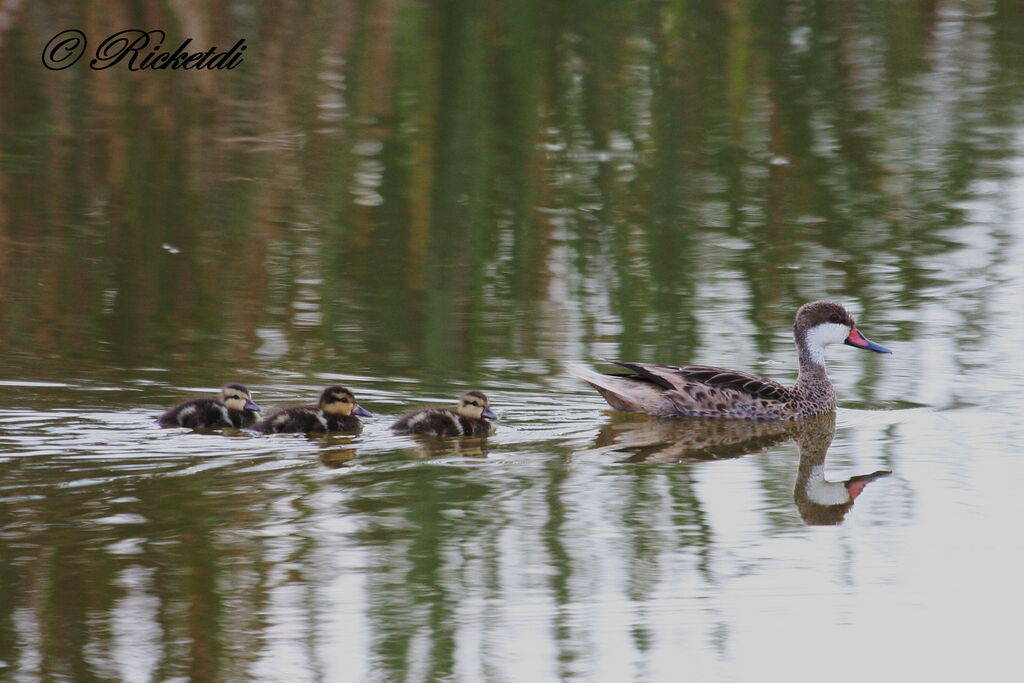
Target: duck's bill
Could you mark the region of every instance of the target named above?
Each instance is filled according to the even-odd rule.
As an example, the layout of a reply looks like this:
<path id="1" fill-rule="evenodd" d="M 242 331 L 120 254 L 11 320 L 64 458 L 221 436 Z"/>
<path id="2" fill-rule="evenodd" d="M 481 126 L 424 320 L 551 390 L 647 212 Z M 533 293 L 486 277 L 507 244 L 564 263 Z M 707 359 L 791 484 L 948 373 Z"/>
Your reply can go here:
<path id="1" fill-rule="evenodd" d="M 244 410 L 251 411 L 260 412 L 261 408 L 257 404 L 251 400 L 247 400 L 244 405 Z"/>
<path id="2" fill-rule="evenodd" d="M 361 407 L 360 405 L 356 404 L 352 412 L 356 415 L 366 417 L 373 417 L 373 414 L 369 411 Z"/>
<path id="3" fill-rule="evenodd" d="M 855 347 L 873 351 L 879 353 L 892 353 L 890 349 L 876 343 L 872 342 L 863 336 L 856 328 L 852 328 L 844 343 Z"/>
<path id="4" fill-rule="evenodd" d="M 489 419 L 497 420 L 498 418 L 494 412 L 488 407 L 485 407 L 482 413 L 482 417 Z"/>
<path id="5" fill-rule="evenodd" d="M 867 485 L 870 482 L 882 477 L 892 475 L 891 471 L 877 471 L 873 473 L 865 475 L 859 475 L 851 478 L 844 483 L 852 500 L 856 499 Z"/>

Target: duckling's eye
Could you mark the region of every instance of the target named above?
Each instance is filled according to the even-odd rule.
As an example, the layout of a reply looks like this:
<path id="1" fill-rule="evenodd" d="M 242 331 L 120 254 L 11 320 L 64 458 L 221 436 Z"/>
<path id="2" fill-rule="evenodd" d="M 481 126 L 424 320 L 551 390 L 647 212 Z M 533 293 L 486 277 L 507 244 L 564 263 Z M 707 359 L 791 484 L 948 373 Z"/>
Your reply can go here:
<path id="1" fill-rule="evenodd" d="M 233 395 L 231 398 L 235 400 L 240 400 L 241 398 L 240 396 L 236 394 L 237 395 Z"/>
<path id="2" fill-rule="evenodd" d="M 477 401 L 473 400 L 475 401 L 469 401 L 469 404 L 473 406 L 477 406 L 479 405 Z"/>
<path id="3" fill-rule="evenodd" d="M 347 403 L 349 402 L 349 398 L 344 396 L 340 397 L 339 396 L 339 401 L 343 403 Z"/>
<path id="4" fill-rule="evenodd" d="M 839 315 L 835 313 L 834 313 L 829 316 L 829 321 L 836 324 L 841 323 L 841 319 Z"/>

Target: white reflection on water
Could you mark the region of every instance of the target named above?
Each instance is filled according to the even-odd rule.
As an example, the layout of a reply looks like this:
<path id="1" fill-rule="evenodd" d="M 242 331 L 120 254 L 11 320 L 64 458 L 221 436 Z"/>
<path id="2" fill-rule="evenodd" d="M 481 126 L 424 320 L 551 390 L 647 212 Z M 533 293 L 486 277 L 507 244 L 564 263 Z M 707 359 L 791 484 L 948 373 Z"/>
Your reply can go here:
<path id="1" fill-rule="evenodd" d="M 217 436 L 154 428 L 150 412 L 85 415 L 72 435 L 59 428 L 68 421 L 5 412 L 7 453 L 39 473 L 36 487 L 26 472 L 5 496 L 45 491 L 59 457 L 63 490 L 95 490 L 96 502 L 76 509 L 79 520 L 99 529 L 107 550 L 130 561 L 155 521 L 137 514 L 139 478 L 219 478 L 217 496 L 257 484 L 267 505 L 230 534 L 257 533 L 266 574 L 256 582 L 224 565 L 222 628 L 245 633 L 257 618 L 259 636 L 247 676 L 295 680 L 317 672 L 330 680 L 362 679 L 383 670 L 372 654 L 391 628 L 408 636 L 407 670 L 427 676 L 438 627 L 449 634 L 455 670 L 464 678 L 580 676 L 597 679 L 672 679 L 684 660 L 691 676 L 743 680 L 771 666 L 826 668 L 853 652 L 871 652 L 875 668 L 896 667 L 914 656 L 922 673 L 962 673 L 934 653 L 955 646 L 997 657 L 1009 639 L 976 627 L 992 621 L 991 604 L 1007 605 L 1021 556 L 1015 486 L 1022 469 L 1010 445 L 1021 427 L 1016 406 L 976 390 L 969 396 L 934 395 L 946 404 L 982 400 L 980 407 L 875 411 L 842 409 L 825 469 L 833 481 L 876 469 L 893 469 L 894 476 L 871 483 L 841 527 L 818 529 L 804 527 L 791 497 L 798 456 L 792 442 L 734 460 L 694 465 L 628 465 L 617 445 L 599 446 L 596 438 L 610 420 L 582 387 L 579 392 L 541 395 L 493 390 L 504 419 L 483 460 L 447 459 L 412 439 L 389 436 L 385 425 L 402 404 L 400 392 L 368 392 L 367 405 L 389 404 L 361 435 L 326 444 L 299 437 Z M 432 554 L 440 564 L 429 584 L 442 593 L 420 603 L 414 545 L 423 523 L 400 499 L 363 510 L 364 503 L 388 500 L 388 479 L 439 466 L 452 473 L 430 483 L 476 482 L 494 493 L 447 506 L 435 523 L 446 529 Z M 124 593 L 111 613 L 111 657 L 126 680 L 145 680 L 161 647 L 160 602 L 167 599 L 143 566 L 128 564 L 118 581 Z M 355 457 L 338 470 L 323 467 L 316 456 L 322 448 L 355 448 Z M 880 396 L 895 399 L 910 374 L 898 368 Z M 689 486 L 700 509 L 679 508 L 678 486 Z M 899 359 L 913 359 L 923 341 L 903 342 Z M 375 540 L 371 527 L 400 536 Z M 850 680 L 863 673 L 856 667 L 835 677 Z M 264 596 L 252 615 L 251 589 Z M 370 477 L 350 486 L 349 476 Z M 947 393 L 959 385 L 944 378 Z M 408 495 L 429 495 L 414 486 Z"/>
<path id="2" fill-rule="evenodd" d="M 577 274 L 565 229 L 554 232 L 545 302 L 540 307 L 543 358 L 493 358 L 486 362 L 487 390 L 501 418 L 496 436 L 480 444 L 392 436 L 387 424 L 410 403 L 447 400 L 462 386 L 426 390 L 414 379 L 277 368 L 289 349 L 286 336 L 271 328 L 260 334 L 260 397 L 270 405 L 306 400 L 325 382 L 343 381 L 376 413 L 361 435 L 323 439 L 196 433 L 153 426 L 162 401 L 187 389 L 151 379 L 124 386 L 69 382 L 0 381 L 4 390 L 49 408 L 25 408 L 13 399 L 0 410 L 0 503 L 7 604 L 1 619 L 14 655 L 2 665 L 29 679 L 75 624 L 87 624 L 75 644 L 98 673 L 131 681 L 211 672 L 181 665 L 207 655 L 222 678 L 280 680 L 430 679 L 440 671 L 467 680 L 580 678 L 606 680 L 750 680 L 781 671 L 797 679 L 862 680 L 864 676 L 946 679 L 977 678 L 979 661 L 995 669 L 1017 666 L 1014 624 L 1024 604 L 1018 576 L 1024 553 L 1019 527 L 1024 429 L 1024 272 L 1024 157 L 1007 163 L 1013 181 L 985 182 L 963 209 L 962 227 L 945 234 L 960 248 L 918 260 L 930 277 L 914 306 L 901 302 L 894 270 L 883 262 L 870 272 L 877 307 L 862 321 L 867 334 L 895 351 L 884 359 L 835 348 L 828 359 L 842 407 L 823 473 L 833 483 L 882 469 L 894 474 L 871 483 L 837 526 L 811 527 L 795 502 L 800 453 L 794 441 L 771 442 L 742 457 L 699 463 L 678 450 L 653 454 L 637 429 L 608 442 L 617 424 L 596 395 L 559 370 L 558 362 L 617 355 L 622 322 L 602 283 L 611 273 Z M 794 364 L 786 310 L 754 328 L 744 278 L 725 259 L 698 288 L 700 338 L 693 358 L 648 358 L 662 361 L 720 363 L 791 380 Z M 824 259 L 799 269 L 802 286 L 837 295 Z M 763 353 L 750 340 L 767 331 L 773 344 Z M 712 260 L 723 245 L 696 245 Z M 67 407 L 68 393 L 87 408 Z"/>
<path id="3" fill-rule="evenodd" d="M 422 392 L 415 380 L 321 373 L 312 380 L 278 372 L 259 392 L 268 405 L 298 401 L 334 380 L 356 387 L 361 401 L 377 413 L 360 435 L 317 439 L 198 433 L 152 426 L 159 402 L 129 410 L 0 410 L 4 463 L 17 465 L 0 488 L 11 511 L 0 531 L 16 562 L 45 578 L 36 553 L 67 544 L 118 558 L 117 595 L 107 616 L 90 622 L 97 670 L 145 681 L 191 642 L 218 641 L 223 648 L 222 672 L 244 678 L 361 680 L 400 670 L 412 678 L 430 678 L 444 660 L 463 679 L 582 677 L 597 680 L 674 680 L 682 667 L 695 679 L 748 680 L 770 670 L 830 671 L 830 680 L 857 680 L 865 674 L 854 653 L 870 653 L 871 668 L 886 675 L 967 676 L 977 657 L 1006 663 L 1012 630 L 997 626 L 1021 608 L 1016 571 L 1024 555 L 1018 531 L 1022 378 L 1017 352 L 1024 341 L 1019 308 L 1024 278 L 1016 269 L 1024 242 L 1017 233 L 982 279 L 972 258 L 934 257 L 930 267 L 947 275 L 920 307 L 881 309 L 864 327 L 896 352 L 882 360 L 843 347 L 831 351 L 830 366 L 844 407 L 825 464 L 825 477 L 833 482 L 880 469 L 894 474 L 871 483 L 838 527 L 808 527 L 793 500 L 800 453 L 792 440 L 767 446 L 741 458 L 691 464 L 667 458 L 628 463 L 638 443 L 601 441 L 616 424 L 596 395 L 559 373 L 545 385 L 514 375 L 524 365 L 515 359 L 494 359 L 495 386 L 485 386 L 503 420 L 486 445 L 391 436 L 386 425 L 411 402 L 445 400 L 452 392 Z M 781 344 L 763 364 L 742 341 L 750 329 L 734 330 L 735 305 L 703 311 L 704 328 L 738 345 L 702 348 L 694 360 L 763 368 L 786 380 L 793 369 L 792 348 Z M 19 671 L 34 671 L 44 636 L 31 582 L 13 595 Z M 170 590 L 170 578 L 207 572 L 188 558 L 205 527 L 217 576 L 208 593 Z M 548 342 L 553 353 L 582 356 L 584 330 L 561 324 Z M 218 600 L 215 632 L 206 632 L 187 616 L 190 607 Z M 102 406 L 111 387 L 75 387 L 77 394 Z M 908 316 L 916 325 L 912 338 L 890 338 Z M 975 325 L 977 290 L 984 290 L 984 326 Z M 181 486 L 195 490 L 177 503 L 162 503 Z M 155 382 L 146 391 L 181 395 Z M 910 402 L 923 407 L 869 411 Z M 33 384 L 25 392 L 66 390 Z M 871 397 L 859 388 L 870 373 Z M 963 249 L 990 249 L 977 239 Z M 160 545 L 174 552 L 154 561 Z M 551 318 L 574 319 L 557 307 Z"/>
<path id="4" fill-rule="evenodd" d="M 114 642 L 113 657 L 118 666 L 121 679 L 129 681 L 153 680 L 161 649 L 159 639 L 160 634 L 159 617 L 160 600 L 156 597 L 153 582 L 153 571 L 139 567 L 126 567 L 115 581 L 124 593 L 111 613 L 111 627 Z"/>

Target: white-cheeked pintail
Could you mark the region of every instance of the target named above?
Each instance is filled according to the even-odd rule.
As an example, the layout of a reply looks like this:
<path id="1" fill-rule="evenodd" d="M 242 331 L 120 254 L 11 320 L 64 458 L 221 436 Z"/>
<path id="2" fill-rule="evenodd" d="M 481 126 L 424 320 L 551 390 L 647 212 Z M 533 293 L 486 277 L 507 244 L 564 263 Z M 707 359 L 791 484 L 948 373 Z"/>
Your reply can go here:
<path id="1" fill-rule="evenodd" d="M 841 343 L 880 353 L 892 353 L 888 349 L 865 338 L 856 327 L 853 317 L 837 302 L 817 301 L 803 305 L 797 313 L 794 325 L 794 336 L 799 355 L 799 374 L 796 383 L 789 386 L 744 372 L 709 366 L 672 366 L 644 363 L 611 362 L 631 372 L 607 375 L 580 368 L 574 369 L 575 374 L 598 390 L 614 410 L 637 412 L 666 417 L 684 416 L 768 420 L 791 420 L 823 414 L 834 410 L 836 405 L 835 393 L 825 367 L 825 346 Z"/>

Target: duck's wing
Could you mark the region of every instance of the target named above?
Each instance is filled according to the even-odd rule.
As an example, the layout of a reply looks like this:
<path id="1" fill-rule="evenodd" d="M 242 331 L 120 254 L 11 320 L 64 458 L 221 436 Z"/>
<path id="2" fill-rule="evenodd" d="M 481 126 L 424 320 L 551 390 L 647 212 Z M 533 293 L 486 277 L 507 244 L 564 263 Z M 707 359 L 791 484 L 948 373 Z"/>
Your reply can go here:
<path id="1" fill-rule="evenodd" d="M 405 414 L 389 427 L 398 434 L 412 433 L 431 434 L 439 436 L 460 436 L 464 434 L 459 415 L 452 409 L 441 407 L 424 407 Z"/>
<path id="2" fill-rule="evenodd" d="M 215 400 L 205 397 L 187 400 L 169 409 L 157 419 L 160 426 L 179 426 L 194 429 L 234 426 L 230 420 L 229 411 Z"/>
<path id="3" fill-rule="evenodd" d="M 307 406 L 293 406 L 276 409 L 251 427 L 253 431 L 270 434 L 279 433 L 298 433 L 321 432 L 326 431 L 326 423 L 316 405 Z"/>
<path id="4" fill-rule="evenodd" d="M 645 363 L 632 363 L 608 361 L 632 372 L 606 375 L 580 368 L 573 368 L 574 373 L 599 391 L 613 409 L 628 412 L 639 412 L 660 416 L 687 416 L 750 419 L 782 419 L 780 407 L 792 398 L 790 390 L 777 382 L 746 373 L 710 366 L 669 366 Z"/>
<path id="5" fill-rule="evenodd" d="M 675 416 L 679 414 L 671 398 L 666 395 L 665 383 L 661 381 L 645 380 L 637 375 L 612 375 L 599 373 L 583 366 L 575 365 L 569 369 L 572 374 L 589 384 L 599 392 L 612 409 L 625 412 L 637 412 L 660 416 Z"/>
<path id="6" fill-rule="evenodd" d="M 652 382 L 668 390 L 679 390 L 695 384 L 724 389 L 732 389 L 756 398 L 779 401 L 787 401 L 790 397 L 790 390 L 780 383 L 748 373 L 712 366 L 671 366 L 643 363 L 629 363 L 617 361 L 609 361 L 636 373 L 619 375 L 638 380 Z"/>

